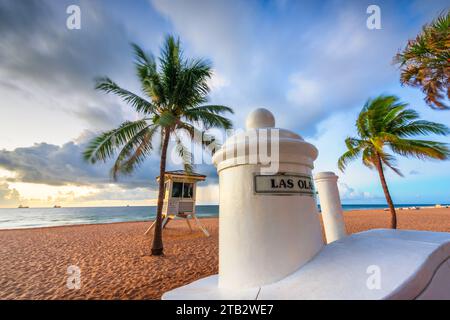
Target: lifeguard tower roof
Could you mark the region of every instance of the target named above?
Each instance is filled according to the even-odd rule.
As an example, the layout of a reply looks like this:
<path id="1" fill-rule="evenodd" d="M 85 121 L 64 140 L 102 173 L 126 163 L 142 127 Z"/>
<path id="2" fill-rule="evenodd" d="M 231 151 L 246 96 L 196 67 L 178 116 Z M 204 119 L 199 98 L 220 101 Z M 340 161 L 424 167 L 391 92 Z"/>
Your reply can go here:
<path id="1" fill-rule="evenodd" d="M 184 177 L 188 177 L 192 179 L 192 178 L 196 180 L 202 181 L 206 179 L 206 175 L 198 174 L 200 173 L 191 172 L 187 172 L 183 170 L 175 170 L 173 171 L 166 171 L 165 174 L 167 180 L 167 178 L 176 177 L 180 177 L 180 178 Z M 158 175 L 157 180 L 159 180 L 159 176 Z"/>

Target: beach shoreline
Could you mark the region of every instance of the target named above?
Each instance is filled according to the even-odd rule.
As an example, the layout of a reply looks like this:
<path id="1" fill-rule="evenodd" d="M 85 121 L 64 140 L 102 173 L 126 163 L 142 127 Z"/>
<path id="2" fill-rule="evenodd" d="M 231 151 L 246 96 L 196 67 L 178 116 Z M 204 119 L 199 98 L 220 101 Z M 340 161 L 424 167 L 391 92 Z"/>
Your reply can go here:
<path id="1" fill-rule="evenodd" d="M 71 224 L 60 225 L 46 226 L 26 227 L 12 228 L 8 228 L 0 229 L 0 232 L 7 231 L 12 231 L 23 230 L 23 231 L 43 229 L 64 228 L 76 227 L 93 226 L 97 226 L 114 225 L 118 224 L 137 223 L 147 223 L 151 224 L 154 220 L 155 219 L 150 218 L 147 220 L 138 220 L 128 221 L 106 222 L 95 222 L 91 223 Z M 206 217 L 197 217 L 200 219 L 214 219 L 216 218 Z"/>
<path id="2" fill-rule="evenodd" d="M 164 233 L 165 257 L 150 257 L 152 236 L 143 236 L 151 221 L 137 222 L 121 222 L 0 230 L 0 299 L 159 299 L 164 292 L 218 272 L 218 218 L 203 218 L 202 223 L 212 235 L 208 238 L 199 230 L 195 228 L 191 234 L 186 224 L 183 220 L 171 221 Z M 418 210 L 398 210 L 399 229 L 407 229 L 450 232 L 450 208 L 422 208 Z M 370 229 L 389 227 L 389 212 L 382 210 L 356 210 L 344 212 L 344 218 L 348 234 Z M 67 287 L 69 266 L 79 267 L 81 280 L 80 289 L 71 289 Z"/>
<path id="3" fill-rule="evenodd" d="M 14 219 L 14 215 L 13 215 L 15 208 L 0 208 L 0 231 L 7 230 L 24 230 L 44 228 L 66 227 L 73 226 L 99 225 L 120 223 L 133 222 L 147 222 L 151 223 L 155 218 L 154 214 L 150 211 L 147 215 L 147 210 L 152 209 L 156 211 L 156 207 L 152 206 L 141 206 L 135 208 L 144 208 L 145 210 L 144 215 L 132 217 L 129 217 L 130 212 L 122 212 L 122 215 L 112 218 L 117 221 L 108 221 L 108 219 L 113 217 L 106 217 L 106 220 L 93 220 L 89 222 L 67 222 L 72 218 L 76 220 L 80 217 L 74 216 L 68 216 L 63 220 L 55 224 L 45 224 L 45 218 L 43 218 L 44 222 L 39 221 L 40 225 L 27 225 L 5 226 L 5 218 L 2 214 L 2 210 L 9 210 L 10 219 Z M 382 205 L 376 205 L 376 207 L 372 207 L 358 204 L 344 204 L 342 207 L 344 212 L 360 212 L 381 210 L 388 211 L 389 207 Z M 437 208 L 435 204 L 399 204 L 396 208 L 396 210 L 411 210 L 448 208 L 450 205 L 444 204 Z M 198 219 L 218 218 L 218 205 L 200 205 L 201 213 L 197 214 Z M 54 214 L 54 208 L 27 208 L 27 210 L 43 210 L 52 210 L 47 212 L 47 216 Z M 25 224 L 28 219 L 36 219 L 33 216 L 29 217 L 28 214 L 22 214 L 21 218 Z M 115 209 L 113 210 L 123 209 L 123 207 L 92 207 L 92 209 Z M 91 207 L 66 207 L 59 210 L 72 209 L 80 209 L 85 210 Z M 205 207 L 214 207 L 211 213 L 205 211 Z M 101 213 L 97 218 L 105 218 Z M 118 220 L 121 217 L 127 220 L 122 221 Z M 320 213 L 320 207 L 318 209 Z M 360 208 L 359 206 L 364 206 Z"/>

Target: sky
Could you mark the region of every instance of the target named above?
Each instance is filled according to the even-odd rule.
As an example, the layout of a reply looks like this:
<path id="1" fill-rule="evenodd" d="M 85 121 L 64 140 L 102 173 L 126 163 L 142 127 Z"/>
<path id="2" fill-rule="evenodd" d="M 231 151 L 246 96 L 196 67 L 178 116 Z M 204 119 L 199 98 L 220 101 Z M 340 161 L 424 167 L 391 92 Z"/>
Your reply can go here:
<path id="1" fill-rule="evenodd" d="M 382 94 L 394 94 L 421 114 L 421 118 L 450 125 L 450 111 L 435 111 L 427 106 L 419 89 L 400 86 L 399 69 L 392 62 L 393 56 L 429 22 L 440 13 L 450 7 L 448 1 L 311 1 L 289 0 L 260 1 L 244 0 L 221 1 L 217 0 L 88 0 L 84 1 L 46 0 L 0 0 L 0 207 L 16 207 L 20 204 L 37 207 L 59 205 L 72 206 L 151 205 L 155 203 L 159 156 L 156 151 L 132 176 L 122 177 L 115 183 L 110 176 L 111 163 L 92 165 L 82 161 L 81 154 L 88 141 L 98 133 L 115 127 L 124 121 L 138 119 L 138 115 L 119 98 L 94 90 L 94 78 L 107 75 L 126 89 L 140 93 L 140 87 L 135 74 L 130 43 L 136 43 L 157 57 L 164 38 L 167 34 L 179 35 L 186 56 L 207 58 L 213 64 L 214 75 L 210 82 L 211 89 L 210 102 L 231 106 L 236 113 L 231 117 L 235 128 L 244 128 L 246 114 L 258 107 L 265 107 L 274 113 L 277 127 L 287 128 L 299 134 L 318 148 L 319 155 L 313 172 L 334 171 L 339 175 L 339 187 L 343 203 L 385 203 L 377 173 L 366 168 L 358 161 L 351 163 L 345 172 L 338 172 L 336 161 L 345 150 L 344 138 L 355 133 L 354 122 L 359 111 L 367 99 Z M 405 177 L 386 172 L 394 203 L 450 203 L 450 161 L 423 161 L 398 157 L 398 164 Z M 218 180 L 214 165 L 201 164 L 195 170 L 208 175 L 208 180 L 199 186 L 198 203 L 209 204 L 218 203 Z M 373 4 L 380 6 L 381 29 L 367 29 L 367 7 Z M 67 29 L 67 7 L 71 5 L 79 6 L 81 14 L 80 29 Z M 176 160 L 170 160 L 169 169 L 181 169 Z M 426 137 L 449 143 L 450 137 Z"/>

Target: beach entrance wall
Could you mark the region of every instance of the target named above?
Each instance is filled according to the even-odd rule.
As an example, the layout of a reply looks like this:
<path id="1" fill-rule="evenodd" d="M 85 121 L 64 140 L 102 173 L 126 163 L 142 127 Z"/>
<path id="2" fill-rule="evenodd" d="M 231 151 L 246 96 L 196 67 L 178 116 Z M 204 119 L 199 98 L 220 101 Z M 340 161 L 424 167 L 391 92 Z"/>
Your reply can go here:
<path id="1" fill-rule="evenodd" d="M 190 300 L 194 299 L 247 300 L 300 299 L 442 299 L 450 297 L 450 233 L 384 229 L 377 229 L 346 235 L 337 185 L 337 176 L 331 172 L 316 173 L 315 180 L 319 193 L 325 232 L 328 244 L 324 244 L 316 201 L 316 192 L 311 175 L 314 161 L 318 154 L 317 149 L 298 135 L 288 130 L 275 128 L 275 119 L 267 109 L 257 109 L 247 117 L 246 131 L 230 137 L 213 157 L 219 176 L 220 197 L 219 222 L 219 274 L 210 276 L 165 293 L 162 299 Z"/>

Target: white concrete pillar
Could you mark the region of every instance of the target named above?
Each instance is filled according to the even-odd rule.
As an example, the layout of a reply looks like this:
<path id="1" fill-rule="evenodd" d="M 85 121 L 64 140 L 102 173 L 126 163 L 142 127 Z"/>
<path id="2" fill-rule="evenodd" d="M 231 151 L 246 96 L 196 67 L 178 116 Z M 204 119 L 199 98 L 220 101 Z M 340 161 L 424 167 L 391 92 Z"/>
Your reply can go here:
<path id="1" fill-rule="evenodd" d="M 341 203 L 337 183 L 338 177 L 332 172 L 321 172 L 316 174 L 314 178 L 316 187 L 319 195 L 320 204 L 327 243 L 329 243 L 342 238 L 347 235 L 344 222 Z"/>
<path id="2" fill-rule="evenodd" d="M 227 140 L 222 147 L 213 157 L 213 162 L 217 168 L 219 176 L 220 203 L 219 218 L 219 287 L 237 289 L 256 287 L 278 281 L 295 271 L 316 255 L 324 245 L 312 181 L 313 161 L 317 158 L 318 152 L 316 148 L 297 134 L 288 130 L 275 128 L 275 119 L 267 109 L 256 109 L 247 118 L 247 131 L 239 133 Z M 279 169 L 271 174 L 262 169 L 269 165 Z M 261 150 L 267 150 L 272 153 L 270 160 L 260 154 Z M 259 133 L 267 133 L 262 138 Z"/>

